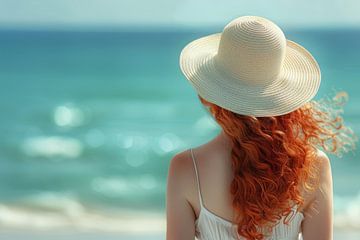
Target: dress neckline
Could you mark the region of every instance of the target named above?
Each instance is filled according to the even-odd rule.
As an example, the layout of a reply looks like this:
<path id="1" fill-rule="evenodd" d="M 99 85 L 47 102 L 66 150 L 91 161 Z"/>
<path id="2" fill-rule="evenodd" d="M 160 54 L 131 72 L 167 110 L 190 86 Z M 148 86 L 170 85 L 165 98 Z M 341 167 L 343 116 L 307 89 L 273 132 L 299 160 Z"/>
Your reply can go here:
<path id="1" fill-rule="evenodd" d="M 220 221 L 226 225 L 231 226 L 236 226 L 238 225 L 233 222 L 228 220 L 216 214 L 208 209 L 203 205 L 201 205 L 200 208 L 199 216 L 198 217 L 195 221 L 195 223 L 198 223 L 200 218 L 201 218 L 202 214 L 207 214 L 207 215 L 212 217 Z M 304 219 L 304 215 L 303 212 L 299 211 L 297 211 L 296 210 L 295 215 L 294 219 L 296 216 L 300 216 L 301 219 Z"/>
<path id="2" fill-rule="evenodd" d="M 216 214 L 208 209 L 204 206 L 202 205 L 200 208 L 199 216 L 196 221 L 200 218 L 203 213 L 206 214 L 207 214 L 219 220 L 220 221 L 221 221 L 227 225 L 237 225 L 233 223 L 233 222 L 226 219 Z"/>

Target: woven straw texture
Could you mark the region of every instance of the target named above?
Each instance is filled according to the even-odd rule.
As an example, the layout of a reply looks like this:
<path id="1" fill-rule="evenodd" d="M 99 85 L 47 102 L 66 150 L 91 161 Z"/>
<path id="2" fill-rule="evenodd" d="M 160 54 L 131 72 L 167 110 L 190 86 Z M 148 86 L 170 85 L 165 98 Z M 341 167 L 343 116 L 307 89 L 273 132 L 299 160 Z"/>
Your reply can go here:
<path id="1" fill-rule="evenodd" d="M 200 96 L 210 102 L 236 113 L 259 117 L 283 115 L 300 107 L 315 96 L 319 88 L 321 80 L 321 74 L 319 66 L 315 59 L 303 46 L 285 38 L 283 31 L 275 24 L 266 18 L 255 16 L 244 16 L 235 19 L 225 26 L 223 32 L 209 35 L 195 40 L 187 44 L 180 53 L 180 66 L 181 70 Z"/>

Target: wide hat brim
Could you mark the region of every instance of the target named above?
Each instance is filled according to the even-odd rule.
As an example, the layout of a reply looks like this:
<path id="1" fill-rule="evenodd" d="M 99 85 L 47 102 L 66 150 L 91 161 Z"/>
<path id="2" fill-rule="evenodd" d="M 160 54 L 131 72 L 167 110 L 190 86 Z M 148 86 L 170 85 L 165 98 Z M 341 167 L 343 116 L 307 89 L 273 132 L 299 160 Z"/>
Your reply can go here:
<path id="1" fill-rule="evenodd" d="M 321 80 L 321 74 L 319 66 L 317 62 L 311 54 L 302 46 L 292 41 L 287 39 L 285 59 L 280 73 L 277 78 L 269 84 L 264 86 L 254 85 L 250 85 L 236 79 L 222 71 L 218 67 L 215 60 L 221 36 L 221 33 L 216 33 L 194 40 L 185 46 L 180 55 L 180 66 L 181 70 L 200 96 L 206 100 L 233 112 L 245 115 L 250 115 L 260 117 L 282 115 L 293 111 L 312 99 L 316 94 L 319 88 Z"/>

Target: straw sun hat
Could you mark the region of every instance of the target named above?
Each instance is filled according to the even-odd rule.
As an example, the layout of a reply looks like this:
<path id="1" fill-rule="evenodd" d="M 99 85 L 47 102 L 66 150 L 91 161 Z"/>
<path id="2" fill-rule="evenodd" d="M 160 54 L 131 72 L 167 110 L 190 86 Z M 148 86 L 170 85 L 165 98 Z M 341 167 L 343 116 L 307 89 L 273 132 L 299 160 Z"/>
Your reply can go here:
<path id="1" fill-rule="evenodd" d="M 185 46 L 180 55 L 180 67 L 182 72 L 196 90 L 198 94 L 206 100 L 231 111 L 241 114 L 261 117 L 282 115 L 293 111 L 312 99 L 316 94 L 320 86 L 321 76 L 319 65 L 310 53 L 302 46 L 285 38 L 283 31 L 271 21 L 265 18 L 257 16 L 243 16 L 233 20 L 225 26 L 222 32 L 213 34 L 194 40 Z"/>

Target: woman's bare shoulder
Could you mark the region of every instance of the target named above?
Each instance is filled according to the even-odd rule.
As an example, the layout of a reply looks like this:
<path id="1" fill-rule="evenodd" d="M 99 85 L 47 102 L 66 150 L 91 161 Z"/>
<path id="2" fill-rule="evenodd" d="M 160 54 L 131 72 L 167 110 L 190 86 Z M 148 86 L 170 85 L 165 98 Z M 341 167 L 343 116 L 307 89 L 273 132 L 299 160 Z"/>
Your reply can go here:
<path id="1" fill-rule="evenodd" d="M 310 211 L 310 209 L 313 205 L 316 200 L 317 196 L 323 191 L 323 186 L 329 186 L 329 184 L 332 184 L 332 180 L 331 165 L 330 160 L 327 154 L 323 151 L 319 149 L 317 149 L 316 158 L 317 158 L 315 162 L 317 163 L 316 167 L 318 168 L 318 173 L 319 173 L 316 179 L 314 180 L 318 181 L 319 185 L 318 186 L 315 190 L 311 192 L 307 192 L 303 189 L 301 188 L 302 195 L 304 199 L 304 203 L 303 207 L 301 207 L 300 211 L 301 211 L 306 214 L 306 213 Z"/>
<path id="2" fill-rule="evenodd" d="M 181 187 L 181 191 L 182 190 L 184 195 L 188 195 L 189 191 L 188 187 L 192 185 L 193 184 L 192 179 L 193 181 L 193 170 L 192 172 L 193 164 L 191 158 L 191 156 L 190 149 L 186 149 L 182 151 L 174 154 L 170 161 L 168 169 L 168 182 L 170 177 L 171 179 L 172 177 L 171 181 L 177 186 Z"/>
<path id="3" fill-rule="evenodd" d="M 324 152 L 319 150 L 318 153 L 319 172 L 318 176 L 319 184 L 313 194 L 309 205 L 305 212 L 305 218 L 302 224 L 303 239 L 332 239 L 333 227 L 333 188 L 331 166 L 329 157 Z"/>

